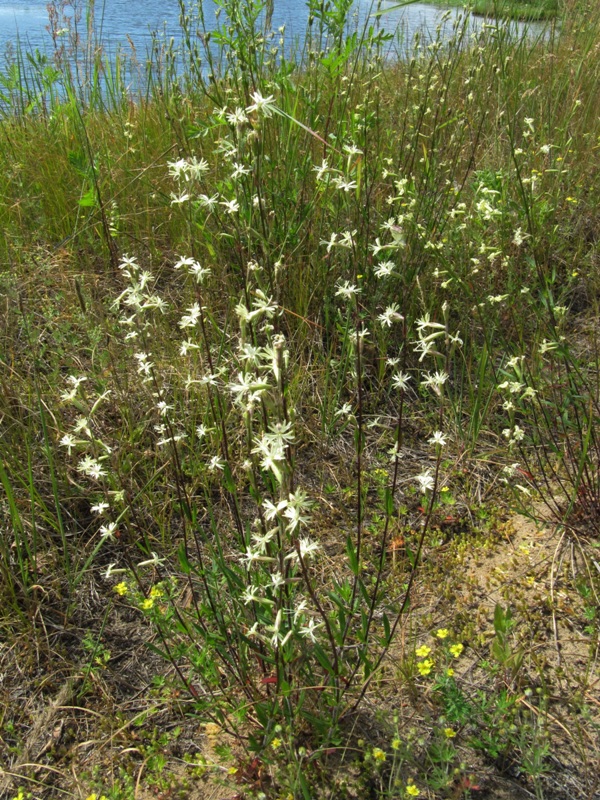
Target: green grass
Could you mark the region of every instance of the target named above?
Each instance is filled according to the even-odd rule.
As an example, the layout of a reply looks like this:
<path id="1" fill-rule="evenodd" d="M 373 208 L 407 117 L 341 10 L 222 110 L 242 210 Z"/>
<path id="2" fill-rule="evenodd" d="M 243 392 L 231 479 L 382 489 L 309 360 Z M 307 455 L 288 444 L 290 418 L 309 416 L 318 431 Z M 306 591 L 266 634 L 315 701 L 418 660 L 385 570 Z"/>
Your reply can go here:
<path id="1" fill-rule="evenodd" d="M 559 13 L 559 0 L 525 0 L 521 2 L 512 2 L 512 0 L 475 0 L 471 7 L 472 13 L 483 16 L 506 19 L 536 21 L 555 19 Z"/>
<path id="2" fill-rule="evenodd" d="M 462 0 L 450 0 L 439 4 L 445 6 L 467 8 L 475 15 L 501 19 L 532 21 L 541 21 L 555 19 L 560 15 L 560 5 L 559 0 L 523 0 L 519 2 L 515 0 L 473 0 L 469 3 Z"/>
<path id="3" fill-rule="evenodd" d="M 520 39 L 502 21 L 469 38 L 467 23 L 458 21 L 449 39 L 415 40 L 406 59 L 388 57 L 395 43 L 374 27 L 348 31 L 348 4 L 315 5 L 304 49 L 289 57 L 276 32 L 261 29 L 261 3 L 224 5 L 217 51 L 202 49 L 203 19 L 187 20 L 182 51 L 158 47 L 150 63 L 105 64 L 97 41 L 75 77 L 64 57 L 54 71 L 19 54 L 2 78 L 4 101 L 0 130 L 0 279 L 4 308 L 0 330 L 0 537 L 3 649 L 2 766 L 40 798 L 56 791 L 133 798 L 140 787 L 185 796 L 199 780 L 240 782 L 231 787 L 249 797 L 374 796 L 467 797 L 480 783 L 492 792 L 516 774 L 528 792 L 552 798 L 564 776 L 551 756 L 569 751 L 571 796 L 593 792 L 597 726 L 592 699 L 596 676 L 600 477 L 598 309 L 600 62 L 593 57 L 600 27 L 597 8 L 574 2 L 548 33 Z M 70 722 L 45 750 L 34 720 L 58 695 Z M 513 517 L 516 510 L 547 525 L 544 536 Z M 202 752 L 184 750 L 200 728 L 209 732 Z"/>

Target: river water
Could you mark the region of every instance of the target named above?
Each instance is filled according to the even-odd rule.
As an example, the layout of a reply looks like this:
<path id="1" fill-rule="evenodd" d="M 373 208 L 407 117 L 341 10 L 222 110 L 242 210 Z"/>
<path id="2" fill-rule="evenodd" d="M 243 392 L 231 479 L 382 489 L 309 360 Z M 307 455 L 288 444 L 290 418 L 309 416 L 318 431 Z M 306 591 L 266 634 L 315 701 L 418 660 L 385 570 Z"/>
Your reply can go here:
<path id="1" fill-rule="evenodd" d="M 178 0 L 95 0 L 94 14 L 96 34 L 109 52 L 115 52 L 118 47 L 129 48 L 132 42 L 139 53 L 143 54 L 151 43 L 153 31 L 159 31 L 178 40 L 180 33 L 179 23 L 180 9 Z M 48 29 L 49 21 L 47 0 L 0 0 L 0 71 L 4 53 L 13 51 L 18 41 L 26 50 L 52 54 L 52 39 Z M 402 31 L 403 42 L 411 41 L 417 30 L 433 33 L 446 9 L 418 2 L 389 12 L 379 18 L 381 26 L 390 32 Z M 308 19 L 308 10 L 304 0 L 274 0 L 272 27 L 275 31 L 285 23 L 287 42 L 302 40 Z M 361 24 L 377 10 L 372 0 L 355 0 L 353 24 Z M 79 30 L 85 33 L 87 0 L 74 0 L 65 7 L 65 15 L 72 18 L 75 9 L 80 12 Z M 203 0 L 208 31 L 215 26 L 215 7 L 212 0 Z M 458 8 L 448 9 L 448 18 L 444 24 L 450 32 L 455 17 L 462 12 Z M 396 5 L 392 0 L 383 0 L 380 8 L 386 11 Z M 483 22 L 473 17 L 472 25 L 477 28 Z"/>

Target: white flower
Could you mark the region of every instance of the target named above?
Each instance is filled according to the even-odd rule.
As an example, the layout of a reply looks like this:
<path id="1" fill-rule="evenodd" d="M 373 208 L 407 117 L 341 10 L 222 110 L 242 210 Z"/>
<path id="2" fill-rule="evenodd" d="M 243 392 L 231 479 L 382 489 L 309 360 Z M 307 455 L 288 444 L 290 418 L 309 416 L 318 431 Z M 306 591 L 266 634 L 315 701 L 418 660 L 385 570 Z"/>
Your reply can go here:
<path id="1" fill-rule="evenodd" d="M 111 579 L 112 575 L 126 572 L 126 569 L 119 568 L 115 568 L 116 565 L 113 561 L 108 567 L 103 576 L 105 580 Z"/>
<path id="2" fill-rule="evenodd" d="M 262 554 L 259 550 L 254 550 L 250 548 L 247 548 L 246 552 L 239 557 L 239 559 L 246 568 L 250 568 L 254 562 L 271 562 L 275 560 Z"/>
<path id="3" fill-rule="evenodd" d="M 61 393 L 61 401 L 66 403 L 71 402 L 76 399 L 77 393 L 77 388 L 73 387 L 72 389 L 66 390 Z"/>
<path id="4" fill-rule="evenodd" d="M 275 109 L 274 98 L 271 94 L 264 98 L 260 92 L 256 91 L 251 94 L 251 98 L 254 102 L 246 108 L 246 113 L 251 113 L 255 111 L 259 114 L 263 115 L 266 117 L 270 117 Z"/>
<path id="5" fill-rule="evenodd" d="M 213 473 L 216 470 L 224 470 L 225 464 L 224 460 L 218 456 L 213 456 L 210 460 L 208 466 L 208 470 Z"/>
<path id="6" fill-rule="evenodd" d="M 320 549 L 320 545 L 306 537 L 301 537 L 297 546 L 300 553 L 300 556 L 304 561 L 306 557 L 310 556 Z M 286 560 L 292 559 L 293 560 L 297 558 L 299 553 L 295 550 L 286 557 Z"/>
<path id="7" fill-rule="evenodd" d="M 288 533 L 292 534 L 301 524 L 308 524 L 311 518 L 302 512 L 311 508 L 312 503 L 308 499 L 307 495 L 301 489 L 295 493 L 290 493 L 288 501 L 288 505 L 283 514 L 289 521 L 287 528 Z"/>
<path id="8" fill-rule="evenodd" d="M 68 454 L 71 455 L 72 449 L 82 442 L 75 438 L 72 434 L 68 433 L 62 437 L 60 441 L 60 445 L 67 448 Z"/>
<path id="9" fill-rule="evenodd" d="M 213 431 L 215 428 L 208 428 L 206 425 L 202 424 L 197 426 L 196 430 L 196 434 L 199 440 L 202 440 L 208 433 Z"/>
<path id="10" fill-rule="evenodd" d="M 184 192 L 179 194 L 171 193 L 170 194 L 171 201 L 171 205 L 178 205 L 183 204 L 190 199 L 190 195 Z"/>
<path id="11" fill-rule="evenodd" d="M 281 572 L 278 571 L 271 574 L 271 585 L 274 590 L 276 590 L 285 584 L 285 580 Z"/>
<path id="12" fill-rule="evenodd" d="M 155 551 L 151 551 L 149 559 L 143 561 L 138 563 L 137 567 L 142 567 L 151 566 L 156 567 L 163 564 L 166 560 L 164 558 L 160 558 Z"/>
<path id="13" fill-rule="evenodd" d="M 199 180 L 203 173 L 209 170 L 208 162 L 203 158 L 197 159 L 197 156 L 192 156 L 187 163 L 187 175 L 189 178 Z"/>
<path id="14" fill-rule="evenodd" d="M 176 263 L 175 263 L 173 269 L 177 270 L 183 267 L 187 267 L 195 263 L 194 257 L 180 257 Z"/>
<path id="15" fill-rule="evenodd" d="M 87 376 L 81 376 L 69 375 L 67 380 L 70 384 L 76 388 L 83 382 L 87 381 Z"/>
<path id="16" fill-rule="evenodd" d="M 399 312 L 399 306 L 395 303 L 394 303 L 386 309 L 385 312 L 378 316 L 379 322 L 384 326 L 391 327 L 394 322 L 398 322 L 403 320 L 404 318 Z"/>
<path id="17" fill-rule="evenodd" d="M 340 417 L 344 417 L 353 418 L 354 416 L 352 407 L 350 403 L 346 402 L 340 408 L 335 411 L 335 416 L 336 418 Z"/>
<path id="18" fill-rule="evenodd" d="M 361 293 L 361 289 L 355 285 L 351 284 L 347 281 L 343 281 L 345 282 L 338 283 L 338 287 L 336 292 L 336 296 L 340 296 L 345 299 L 350 300 L 353 296 Z"/>
<path id="19" fill-rule="evenodd" d="M 229 384 L 229 389 L 236 397 L 235 402 L 241 404 L 247 401 L 252 402 L 259 400 L 261 396 L 269 387 L 268 382 L 260 379 L 252 373 L 244 374 L 240 372 L 237 377 L 238 382 Z"/>
<path id="20" fill-rule="evenodd" d="M 299 632 L 303 637 L 308 638 L 311 642 L 316 643 L 317 641 L 315 634 L 315 631 L 319 629 L 325 623 L 315 623 L 314 619 L 310 618 L 307 625 L 301 627 Z"/>
<path id="21" fill-rule="evenodd" d="M 349 180 L 345 180 L 338 176 L 334 177 L 334 183 L 337 188 L 347 193 L 357 188 L 356 181 Z"/>
<path id="22" fill-rule="evenodd" d="M 444 435 L 441 431 L 435 431 L 433 435 L 429 440 L 429 444 L 442 447 L 446 445 L 446 439 Z"/>
<path id="23" fill-rule="evenodd" d="M 235 198 L 229 201 L 221 201 L 220 205 L 224 206 L 226 212 L 232 215 L 236 213 L 239 209 L 239 203 Z"/>
<path id="24" fill-rule="evenodd" d="M 321 165 L 313 167 L 313 171 L 316 172 L 316 181 L 323 181 L 326 174 L 329 169 L 328 163 L 326 159 L 323 159 Z"/>
<path id="25" fill-rule="evenodd" d="M 89 420 L 84 417 L 79 417 L 73 427 L 74 433 L 85 433 L 90 439 L 92 436 L 91 431 L 89 425 Z"/>
<path id="26" fill-rule="evenodd" d="M 102 501 L 90 507 L 91 512 L 102 516 L 109 507 L 109 503 Z"/>
<path id="27" fill-rule="evenodd" d="M 198 197 L 198 202 L 210 211 L 214 210 L 217 204 L 219 195 L 216 194 L 209 198 L 206 194 L 200 194 Z"/>
<path id="28" fill-rule="evenodd" d="M 354 245 L 354 237 L 356 236 L 357 230 L 355 229 L 351 231 L 347 230 L 342 233 L 338 245 L 347 249 L 352 249 Z"/>
<path id="29" fill-rule="evenodd" d="M 512 463 L 514 464 L 504 466 L 502 470 L 504 474 L 510 477 L 514 476 L 519 468 L 520 464 L 518 462 Z"/>
<path id="30" fill-rule="evenodd" d="M 115 533 L 117 529 L 117 523 L 111 522 L 106 525 L 101 526 L 100 531 L 101 538 L 103 541 L 109 539 L 113 541 L 116 541 Z"/>
<path id="31" fill-rule="evenodd" d="M 284 499 L 278 502 L 277 505 L 273 504 L 270 500 L 267 499 L 263 501 L 262 505 L 265 512 L 265 517 L 267 521 L 271 521 L 277 517 L 282 510 L 287 509 L 288 501 Z"/>
<path id="32" fill-rule="evenodd" d="M 521 426 L 516 425 L 515 426 L 512 433 L 512 437 L 514 441 L 522 441 L 524 438 L 525 434 L 524 430 L 519 427 Z"/>
<path id="33" fill-rule="evenodd" d="M 198 262 L 194 262 L 188 269 L 188 274 L 196 278 L 196 282 L 199 284 L 202 284 L 207 276 L 211 274 L 211 269 L 209 268 L 202 267 Z"/>
<path id="34" fill-rule="evenodd" d="M 168 412 L 168 411 L 173 409 L 173 406 L 166 403 L 166 401 L 159 401 L 157 404 L 157 409 L 159 412 L 161 416 L 166 416 Z"/>
<path id="35" fill-rule="evenodd" d="M 376 277 L 381 278 L 388 277 L 393 273 L 395 266 L 393 262 L 388 260 L 379 263 L 375 268 L 375 273 Z"/>
<path id="36" fill-rule="evenodd" d="M 79 463 L 77 467 L 78 471 L 96 480 L 101 477 L 106 476 L 107 472 L 98 461 L 90 456 L 85 456 Z"/>
<path id="37" fill-rule="evenodd" d="M 255 440 L 256 445 L 251 452 L 262 457 L 260 461 L 261 467 L 272 472 L 278 482 L 282 482 L 282 473 L 279 465 L 285 461 L 285 448 L 282 441 L 275 439 L 268 434 L 263 434 L 259 440 Z"/>
<path id="38" fill-rule="evenodd" d="M 343 147 L 343 151 L 347 153 L 347 154 L 351 156 L 358 155 L 362 155 L 363 151 L 359 147 L 354 144 L 345 144 Z"/>
<path id="39" fill-rule="evenodd" d="M 248 585 L 242 595 L 245 606 L 253 602 L 258 602 L 262 599 L 260 593 L 262 588 L 259 586 Z"/>
<path id="40" fill-rule="evenodd" d="M 250 168 L 246 167 L 238 162 L 234 162 L 233 165 L 234 169 L 230 177 L 232 180 L 236 180 L 238 177 L 249 174 L 251 172 Z"/>
<path id="41" fill-rule="evenodd" d="M 190 340 L 186 340 L 181 343 L 179 351 L 181 356 L 186 356 L 189 350 L 199 349 L 199 345 L 196 344 Z"/>
<path id="42" fill-rule="evenodd" d="M 178 324 L 180 328 L 184 329 L 190 327 L 195 327 L 201 315 L 201 310 L 199 305 L 200 304 L 196 303 L 187 309 L 188 313 L 182 317 Z"/>
<path id="43" fill-rule="evenodd" d="M 129 272 L 130 269 L 135 272 L 139 270 L 139 266 L 137 262 L 136 257 L 130 257 L 124 253 L 119 264 L 119 269 Z"/>
<path id="44" fill-rule="evenodd" d="M 421 385 L 432 388 L 436 394 L 441 394 L 441 388 L 449 378 L 448 374 L 443 371 L 437 371 L 433 375 L 427 372 L 425 379 L 421 381 Z"/>
<path id="45" fill-rule="evenodd" d="M 186 177 L 187 164 L 186 160 L 182 158 L 175 161 L 168 161 L 167 164 L 169 176 L 176 180 L 185 179 Z"/>
<path id="46" fill-rule="evenodd" d="M 518 227 L 515 231 L 513 239 L 513 244 L 518 247 L 522 245 L 525 239 L 525 236 L 522 231 L 521 227 Z"/>
<path id="47" fill-rule="evenodd" d="M 434 479 L 429 469 L 421 474 L 416 476 L 416 480 L 419 486 L 420 491 L 424 494 L 428 491 L 433 490 L 434 486 Z"/>
<path id="48" fill-rule="evenodd" d="M 338 236 L 338 234 L 334 232 L 331 235 L 329 240 L 321 240 L 320 243 L 322 245 L 326 245 L 328 254 L 330 253 L 332 248 L 336 245 Z"/>
<path id="49" fill-rule="evenodd" d="M 237 107 L 234 111 L 226 114 L 227 122 L 231 125 L 236 127 L 240 127 L 247 123 L 248 123 L 248 118 L 243 108 Z"/>
<path id="50" fill-rule="evenodd" d="M 408 388 L 408 384 L 410 380 L 410 376 L 406 373 L 400 371 L 392 377 L 392 387 L 401 391 L 406 391 Z"/>
<path id="51" fill-rule="evenodd" d="M 261 554 L 265 554 L 267 546 L 275 537 L 279 531 L 279 528 L 276 527 L 269 530 L 263 534 L 253 534 L 252 539 Z"/>
<path id="52" fill-rule="evenodd" d="M 545 338 L 539 348 L 539 353 L 542 354 L 555 350 L 559 347 L 559 343 L 555 341 L 548 341 Z"/>

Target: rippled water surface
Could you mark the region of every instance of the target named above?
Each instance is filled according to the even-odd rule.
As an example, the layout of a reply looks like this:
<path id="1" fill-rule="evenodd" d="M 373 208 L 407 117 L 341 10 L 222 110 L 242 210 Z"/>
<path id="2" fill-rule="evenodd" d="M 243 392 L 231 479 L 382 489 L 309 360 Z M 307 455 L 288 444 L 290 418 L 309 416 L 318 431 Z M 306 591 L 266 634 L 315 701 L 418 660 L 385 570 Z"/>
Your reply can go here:
<path id="1" fill-rule="evenodd" d="M 141 53 L 150 42 L 152 30 L 165 31 L 167 35 L 178 38 L 180 9 L 178 0 L 95 0 L 95 29 L 110 50 L 120 45 L 128 48 L 130 39 Z M 19 41 L 29 49 L 51 53 L 52 42 L 48 29 L 48 9 L 46 0 L 0 0 L 0 56 Z M 445 9 L 423 3 L 415 3 L 401 9 L 397 9 L 381 17 L 381 25 L 391 32 L 401 26 L 405 41 L 410 41 L 416 31 L 422 29 L 434 31 Z M 285 24 L 289 42 L 295 37 L 301 37 L 306 27 L 308 13 L 304 0 L 274 0 L 273 29 Z M 354 20 L 364 21 L 376 8 L 369 0 L 356 0 Z M 211 0 L 205 0 L 204 4 L 208 29 L 214 26 L 214 7 Z M 87 4 L 86 0 L 79 0 L 80 19 L 79 26 L 84 32 Z M 446 26 L 450 30 L 452 21 L 460 11 L 451 8 Z M 388 0 L 387 9 L 394 6 L 393 0 Z M 473 20 L 473 25 L 480 25 L 481 21 Z"/>

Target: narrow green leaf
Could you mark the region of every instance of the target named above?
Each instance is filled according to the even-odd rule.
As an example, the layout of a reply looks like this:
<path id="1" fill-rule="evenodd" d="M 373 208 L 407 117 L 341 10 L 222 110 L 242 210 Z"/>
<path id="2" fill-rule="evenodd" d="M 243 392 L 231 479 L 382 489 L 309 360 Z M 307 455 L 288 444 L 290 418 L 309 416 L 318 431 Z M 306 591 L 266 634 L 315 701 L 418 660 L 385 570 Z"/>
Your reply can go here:
<path id="1" fill-rule="evenodd" d="M 347 541 L 347 551 L 349 562 L 350 567 L 354 575 L 358 575 L 359 569 L 359 565 L 356 550 L 355 550 L 351 536 L 348 536 Z"/>

